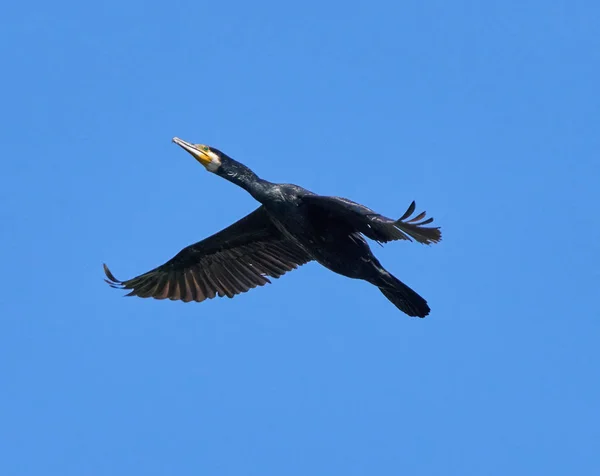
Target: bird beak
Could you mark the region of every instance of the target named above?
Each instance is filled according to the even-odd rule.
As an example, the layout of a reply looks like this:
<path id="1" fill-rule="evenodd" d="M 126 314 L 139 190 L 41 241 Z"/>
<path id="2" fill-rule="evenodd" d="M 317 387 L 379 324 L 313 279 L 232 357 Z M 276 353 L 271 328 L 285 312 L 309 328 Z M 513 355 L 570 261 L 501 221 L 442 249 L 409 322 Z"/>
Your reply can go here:
<path id="1" fill-rule="evenodd" d="M 187 142 L 177 137 L 175 137 L 171 140 L 189 153 L 199 162 L 204 166 L 207 167 L 211 164 L 212 160 L 211 156 L 206 152 L 203 149 L 204 146 L 199 144 L 195 145 Z"/>

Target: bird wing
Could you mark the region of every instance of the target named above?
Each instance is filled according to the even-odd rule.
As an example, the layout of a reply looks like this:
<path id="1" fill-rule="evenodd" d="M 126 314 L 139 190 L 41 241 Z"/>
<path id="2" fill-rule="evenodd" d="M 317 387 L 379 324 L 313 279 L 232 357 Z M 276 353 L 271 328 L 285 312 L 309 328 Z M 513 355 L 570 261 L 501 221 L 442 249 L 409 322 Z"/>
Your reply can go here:
<path id="1" fill-rule="evenodd" d="M 271 221 L 265 209 L 261 206 L 256 210 L 227 228 L 204 240 L 185 248 L 170 260 L 154 269 L 134 278 L 124 281 L 117 280 L 105 264 L 104 270 L 107 277 L 105 281 L 115 288 L 131 290 L 126 296 L 134 296 L 198 302 L 213 298 L 217 295 L 231 298 L 252 288 L 270 283 L 268 277 L 277 278 L 312 259 L 297 245 L 283 237 Z"/>
<path id="2" fill-rule="evenodd" d="M 414 217 L 410 218 L 416 208 L 414 200 L 402 217 L 398 220 L 394 220 L 381 215 L 365 206 L 344 198 L 327 196 L 307 195 L 301 198 L 303 203 L 315 212 L 328 214 L 332 219 L 343 220 L 357 231 L 378 242 L 383 243 L 395 240 L 415 240 L 420 243 L 427 244 L 436 243 L 441 240 L 441 232 L 439 227 L 429 227 L 425 226 L 433 221 L 433 218 L 424 219 L 427 213 L 423 212 Z"/>

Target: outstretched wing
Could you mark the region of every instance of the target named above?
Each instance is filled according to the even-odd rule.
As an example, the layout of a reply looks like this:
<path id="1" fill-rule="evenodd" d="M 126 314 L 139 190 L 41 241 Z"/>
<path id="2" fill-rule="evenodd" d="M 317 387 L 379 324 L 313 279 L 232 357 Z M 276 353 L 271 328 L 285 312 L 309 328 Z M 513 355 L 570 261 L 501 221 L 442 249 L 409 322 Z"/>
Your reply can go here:
<path id="1" fill-rule="evenodd" d="M 277 278 L 312 259 L 297 245 L 283 237 L 271 221 L 265 209 L 261 207 L 227 228 L 204 240 L 185 248 L 165 264 L 134 278 L 124 281 L 117 280 L 105 264 L 104 270 L 107 277 L 106 281 L 114 288 L 132 290 L 126 295 L 148 298 L 179 300 L 186 302 L 194 301 L 199 302 L 219 296 L 226 296 L 230 298 L 237 294 L 245 292 L 252 288 L 270 283 L 268 277 Z"/>
<path id="2" fill-rule="evenodd" d="M 330 214 L 331 218 L 344 220 L 357 231 L 378 242 L 383 243 L 395 240 L 415 240 L 420 243 L 427 244 L 436 243 L 441 240 L 441 232 L 439 227 L 429 227 L 425 226 L 432 222 L 434 218 L 424 219 L 427 213 L 423 212 L 414 217 L 410 218 L 416 208 L 414 200 L 402 217 L 396 220 L 385 217 L 362 205 L 344 198 L 313 195 L 307 195 L 301 198 L 303 203 L 317 212 Z"/>

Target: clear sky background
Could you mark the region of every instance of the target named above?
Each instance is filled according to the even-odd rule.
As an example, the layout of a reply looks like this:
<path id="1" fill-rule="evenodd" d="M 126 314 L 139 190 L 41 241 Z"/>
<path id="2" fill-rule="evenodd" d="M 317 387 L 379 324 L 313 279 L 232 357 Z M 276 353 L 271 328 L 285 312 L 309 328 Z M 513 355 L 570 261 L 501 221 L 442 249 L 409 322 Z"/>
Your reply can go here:
<path id="1" fill-rule="evenodd" d="M 600 226 L 598 216 L 600 165 L 600 3 L 591 1 L 231 2 L 33 2 L 4 4 L 0 17 L 1 93 L 0 240 L 3 266 L 0 300 L 0 475 L 42 475 L 533 475 L 600 475 L 600 309 Z M 389 216 L 399 217 L 413 199 L 443 227 L 443 243 L 430 247 L 400 241 L 374 250 L 385 266 L 428 299 L 433 313 L 423 321 L 402 315 L 373 286 L 336 275 L 313 263 L 239 297 L 192 304 L 124 298 L 102 281 L 105 260 L 120 279 L 135 276 L 169 259 L 182 248 L 223 228 L 257 207 L 250 195 L 206 171 L 170 141 L 173 136 L 217 146 L 270 180 L 297 183 L 321 194 L 347 196 Z"/>

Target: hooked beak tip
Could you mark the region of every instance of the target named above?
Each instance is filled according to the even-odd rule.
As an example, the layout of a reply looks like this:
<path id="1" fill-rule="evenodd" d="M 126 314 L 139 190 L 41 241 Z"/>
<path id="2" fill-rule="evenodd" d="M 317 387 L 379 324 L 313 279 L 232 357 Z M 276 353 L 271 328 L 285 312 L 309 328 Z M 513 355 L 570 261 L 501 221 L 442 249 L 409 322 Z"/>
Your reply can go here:
<path id="1" fill-rule="evenodd" d="M 196 160 L 206 167 L 210 165 L 213 159 L 204 151 L 199 149 L 199 146 L 187 142 L 177 137 L 173 137 L 172 142 L 178 145 L 193 156 Z"/>

